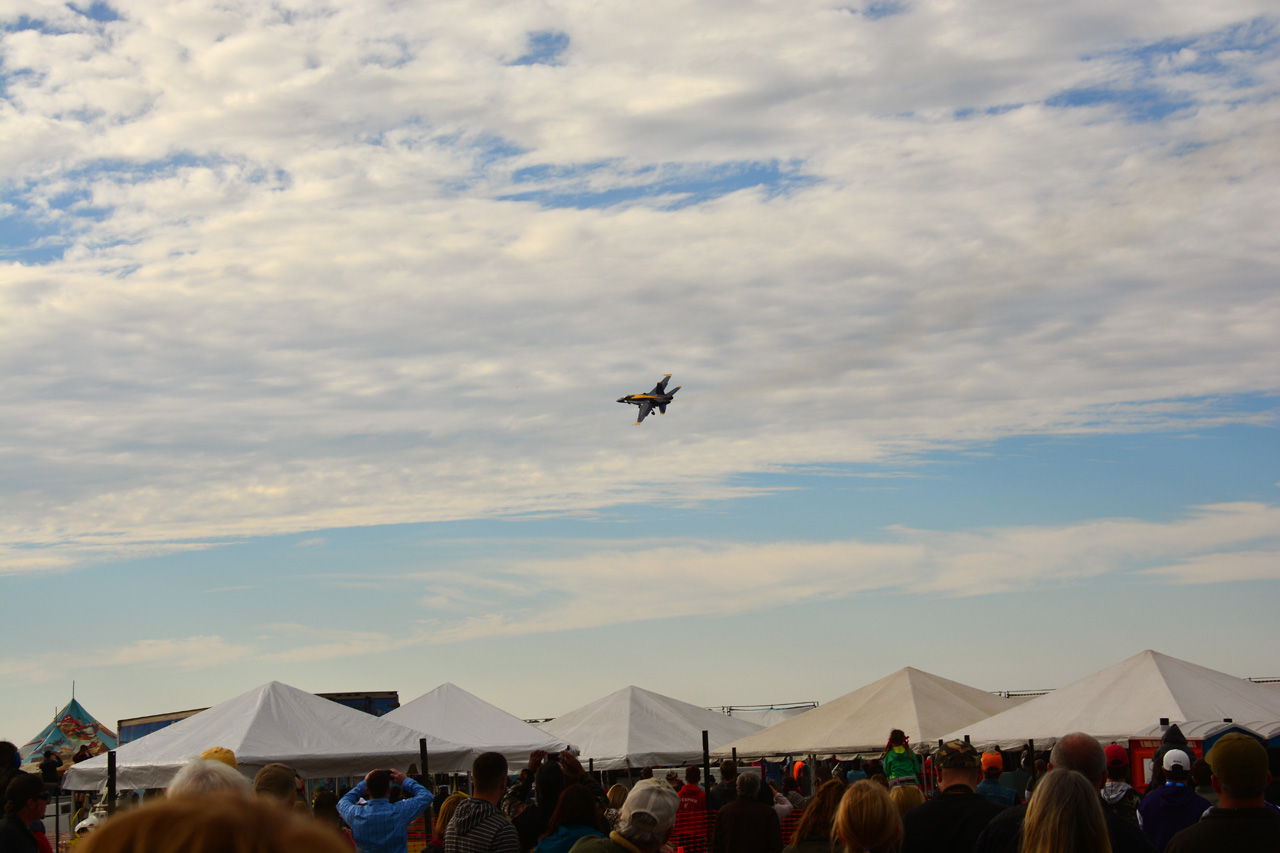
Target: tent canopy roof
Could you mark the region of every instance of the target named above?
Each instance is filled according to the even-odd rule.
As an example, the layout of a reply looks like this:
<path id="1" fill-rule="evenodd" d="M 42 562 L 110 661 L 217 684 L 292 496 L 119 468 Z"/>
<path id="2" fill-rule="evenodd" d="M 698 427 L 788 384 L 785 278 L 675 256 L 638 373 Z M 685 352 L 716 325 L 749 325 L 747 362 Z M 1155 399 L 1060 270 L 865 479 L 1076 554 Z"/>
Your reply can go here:
<path id="1" fill-rule="evenodd" d="M 429 732 L 444 739 L 474 747 L 481 751 L 494 751 L 502 753 L 511 761 L 525 761 L 533 750 L 556 752 L 570 748 L 568 743 L 549 734 L 451 683 L 444 684 L 384 715 L 383 719 L 423 732 Z"/>
<path id="2" fill-rule="evenodd" d="M 541 725 L 542 730 L 579 746 L 584 765 L 591 759 L 596 769 L 619 769 L 628 767 L 684 765 L 700 760 L 702 753 L 702 731 L 708 731 L 709 748 L 713 749 L 762 728 L 755 724 L 633 686 L 629 686 Z"/>
<path id="3" fill-rule="evenodd" d="M 95 755 L 118 747 L 117 734 L 97 721 L 74 697 L 39 734 L 20 749 L 23 762 L 23 769 L 29 772 L 35 772 L 45 750 L 55 750 L 64 760 L 68 759 L 84 745 L 88 745 Z"/>
<path id="4" fill-rule="evenodd" d="M 267 763 L 280 762 L 293 767 L 302 778 L 361 775 L 377 767 L 404 769 L 419 761 L 419 739 L 426 736 L 430 771 L 458 771 L 467 769 L 474 752 L 469 748 L 401 726 L 278 682 L 268 683 L 125 745 L 116 750 L 118 783 L 121 787 L 164 788 L 180 768 L 211 746 L 222 746 L 235 752 L 241 771 L 250 776 Z M 103 755 L 71 767 L 64 779 L 64 787 L 77 790 L 99 789 L 105 782 L 107 757 Z"/>
<path id="5" fill-rule="evenodd" d="M 906 667 L 805 713 L 717 749 L 716 756 L 728 756 L 735 748 L 740 757 L 751 758 L 809 754 L 846 755 L 884 750 L 891 729 L 903 729 L 912 745 L 934 740 L 956 726 L 983 719 L 1013 706 L 1015 701 L 910 667 Z"/>
<path id="6" fill-rule="evenodd" d="M 1090 734 L 1103 741 L 1126 739 L 1152 727 L 1161 719 L 1203 721 L 1230 718 L 1237 721 L 1280 720 L 1280 691 L 1147 649 L 1120 662 L 981 722 L 953 729 L 947 739 L 968 735 L 976 745 L 1016 746 L 1030 739 L 1046 743 L 1076 730 Z"/>

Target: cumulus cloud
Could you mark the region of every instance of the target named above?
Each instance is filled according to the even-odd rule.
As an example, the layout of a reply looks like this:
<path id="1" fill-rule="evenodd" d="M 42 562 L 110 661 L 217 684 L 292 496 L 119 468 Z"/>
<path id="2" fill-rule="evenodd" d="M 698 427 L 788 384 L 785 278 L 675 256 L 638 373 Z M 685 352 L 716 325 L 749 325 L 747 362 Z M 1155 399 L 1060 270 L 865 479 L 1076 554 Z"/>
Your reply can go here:
<path id="1" fill-rule="evenodd" d="M 5 222 L 21 225 L 3 248 L 3 500 L 0 527 L 5 572 L 36 571 L 270 533 L 538 512 L 579 512 L 624 502 L 708 500 L 749 493 L 731 484 L 736 474 L 802 465 L 900 460 L 929 450 L 1018 434 L 1156 429 L 1269 417 L 1217 405 L 1236 394 L 1275 393 L 1280 360 L 1275 221 L 1280 119 L 1274 19 L 1261 3 L 1165 4 L 1159 10 L 1080 2 L 1029 16 L 1016 4 L 909 4 L 888 16 L 815 1 L 782 7 L 671 3 L 632 9 L 534 4 L 436 4 L 430 16 L 382 2 L 308 6 L 194 2 L 125 7 L 91 18 L 68 6 L 12 5 L 5 32 L 0 156 Z M 667 422 L 634 430 L 613 399 L 671 371 L 686 388 Z M 635 466 L 661 440 L 664 466 Z M 1136 115 L 1137 101 L 1171 108 Z"/>

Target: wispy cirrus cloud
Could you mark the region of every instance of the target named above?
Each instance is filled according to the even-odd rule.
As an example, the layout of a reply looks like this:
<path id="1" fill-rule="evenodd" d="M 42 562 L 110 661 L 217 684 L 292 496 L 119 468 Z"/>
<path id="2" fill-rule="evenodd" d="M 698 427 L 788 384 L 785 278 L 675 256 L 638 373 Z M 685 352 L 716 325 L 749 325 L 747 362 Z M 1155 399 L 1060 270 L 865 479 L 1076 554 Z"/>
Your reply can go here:
<path id="1" fill-rule="evenodd" d="M 813 601 L 849 598 L 877 589 L 915 597 L 968 596 L 1076 585 L 1101 576 L 1127 574 L 1149 576 L 1153 582 L 1198 583 L 1280 579 L 1280 508 L 1265 504 L 1227 504 L 1195 508 L 1182 519 L 1161 523 L 1129 519 L 1102 519 L 1067 526 L 1013 527 L 958 533 L 898 528 L 885 541 L 785 542 L 762 544 L 695 542 L 655 545 L 649 540 L 621 543 L 613 548 L 591 548 L 572 558 L 518 562 L 506 570 L 512 584 L 504 590 L 488 572 L 481 583 L 471 584 L 465 571 L 417 575 L 429 589 L 422 603 L 432 611 L 430 642 L 441 643 L 495 636 L 514 636 L 657 619 L 753 612 Z"/>
<path id="2" fill-rule="evenodd" d="M 93 652 L 92 666 L 124 670 L 141 668 L 148 669 L 200 670 L 219 667 L 244 659 L 254 652 L 251 646 L 228 641 L 218 634 L 180 638 L 143 639 L 122 645 L 104 647 Z M 62 677 L 64 673 L 83 665 L 86 655 L 80 651 L 48 651 L 21 659 L 0 659 L 0 673 L 20 683 L 35 684 Z"/>

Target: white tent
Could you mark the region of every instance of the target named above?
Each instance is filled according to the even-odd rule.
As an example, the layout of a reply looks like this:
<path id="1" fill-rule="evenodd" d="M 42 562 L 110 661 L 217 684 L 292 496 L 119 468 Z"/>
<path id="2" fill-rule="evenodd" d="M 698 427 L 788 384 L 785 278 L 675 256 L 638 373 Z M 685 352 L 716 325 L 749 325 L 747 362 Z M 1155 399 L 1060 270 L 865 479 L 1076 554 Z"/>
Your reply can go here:
<path id="1" fill-rule="evenodd" d="M 714 750 L 726 743 L 760 729 L 758 725 L 636 687 L 630 686 L 558 717 L 540 727 L 547 733 L 579 746 L 584 767 L 591 760 L 597 770 L 620 769 L 628 767 L 685 765 L 700 761 L 702 754 L 702 731 L 707 730 L 710 749 Z"/>
<path id="2" fill-rule="evenodd" d="M 995 744 L 1010 748 L 1031 739 L 1046 745 L 1064 734 L 1081 730 L 1105 742 L 1127 739 L 1168 717 L 1171 721 L 1203 721 L 1229 718 L 1239 721 L 1280 720 L 1280 692 L 1259 684 L 1149 650 L 1145 651 L 1019 706 L 975 724 L 959 727 L 947 735 L 948 739 L 968 735 L 977 746 Z"/>
<path id="3" fill-rule="evenodd" d="M 451 683 L 446 683 L 386 714 L 381 718 L 419 731 L 430 732 L 447 740 L 472 746 L 479 750 L 500 752 L 512 763 L 525 763 L 532 751 L 558 752 L 570 748 L 570 744 L 539 729 Z"/>
<path id="4" fill-rule="evenodd" d="M 913 746 L 934 741 L 952 728 L 986 718 L 1014 706 L 1015 701 L 925 672 L 907 667 L 801 715 L 717 749 L 717 756 L 728 756 L 735 748 L 740 758 L 776 757 L 812 754 L 849 757 L 857 753 L 879 753 L 884 747 L 893 728 L 903 729 Z"/>
<path id="5" fill-rule="evenodd" d="M 264 765 L 279 761 L 295 769 L 302 778 L 363 775 L 375 767 L 407 770 L 410 764 L 419 764 L 419 738 L 427 738 L 429 771 L 442 772 L 467 770 L 475 750 L 364 713 L 278 682 L 270 682 L 116 749 L 117 785 L 121 788 L 155 788 L 167 786 L 179 769 L 211 746 L 222 746 L 235 752 L 241 771 L 250 778 Z M 72 766 L 64 776 L 63 787 L 74 790 L 99 790 L 105 785 L 108 755 L 104 754 Z"/>

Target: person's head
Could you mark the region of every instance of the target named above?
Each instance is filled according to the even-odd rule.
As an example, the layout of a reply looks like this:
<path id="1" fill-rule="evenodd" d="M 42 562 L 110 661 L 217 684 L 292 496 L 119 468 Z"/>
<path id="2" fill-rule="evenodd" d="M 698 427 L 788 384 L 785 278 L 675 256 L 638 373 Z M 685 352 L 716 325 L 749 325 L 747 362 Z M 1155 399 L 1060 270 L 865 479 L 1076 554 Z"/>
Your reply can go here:
<path id="1" fill-rule="evenodd" d="M 829 780 L 819 786 L 812 799 L 801 814 L 792 836 L 795 841 L 812 838 L 826 840 L 830 838 L 835 815 L 844 794 L 845 786 L 836 780 Z"/>
<path id="2" fill-rule="evenodd" d="M 900 841 L 902 834 L 902 819 L 887 790 L 868 780 L 860 780 L 849 787 L 840 801 L 833 827 L 833 839 L 842 843 L 847 851 L 882 851 L 891 849 Z"/>
<path id="3" fill-rule="evenodd" d="M 263 766 L 254 777 L 253 794 L 291 806 L 296 802 L 299 786 L 299 780 L 293 768 L 281 763 L 274 763 Z"/>
<path id="4" fill-rule="evenodd" d="M 549 817 L 554 809 L 565 786 L 565 775 L 560 762 L 543 762 L 536 771 L 534 781 L 534 789 L 539 807 L 543 815 Z"/>
<path id="5" fill-rule="evenodd" d="M 696 785 L 700 782 L 701 776 L 700 768 L 695 765 L 687 768 L 685 774 L 685 779 L 687 783 Z"/>
<path id="6" fill-rule="evenodd" d="M 1267 751 L 1259 741 L 1243 733 L 1233 732 L 1225 735 L 1217 741 L 1209 752 L 1208 761 L 1212 771 L 1214 788 L 1219 793 L 1223 805 L 1230 808 L 1245 807 L 1248 803 L 1262 799 L 1271 777 Z"/>
<path id="7" fill-rule="evenodd" d="M 900 785 L 891 789 L 889 793 L 892 801 L 898 810 L 900 815 L 904 815 L 914 807 L 923 803 L 926 799 L 917 785 Z"/>
<path id="8" fill-rule="evenodd" d="M 313 798 L 311 808 L 312 816 L 318 821 L 334 827 L 341 827 L 342 821 L 337 806 L 339 799 L 335 791 L 323 789 L 316 793 Z"/>
<path id="9" fill-rule="evenodd" d="M 31 774 L 19 773 L 11 779 L 5 791 L 5 813 L 18 816 L 27 825 L 43 816 L 49 797 L 49 792 L 40 777 Z"/>
<path id="10" fill-rule="evenodd" d="M 0 771 L 7 769 L 18 769 L 20 766 L 20 753 L 18 747 L 10 741 L 0 741 Z"/>
<path id="11" fill-rule="evenodd" d="M 608 807 L 612 809 L 621 809 L 628 795 L 628 789 L 624 786 L 620 784 L 615 784 L 609 790 L 607 795 L 608 801 Z"/>
<path id="12" fill-rule="evenodd" d="M 465 800 L 466 796 L 460 793 L 455 793 L 445 798 L 440 807 L 433 830 L 435 839 L 443 840 L 450 821 L 459 804 Z"/>
<path id="13" fill-rule="evenodd" d="M 350 853 L 350 847 L 332 830 L 258 798 L 216 792 L 205 797 L 182 797 L 157 801 L 115 816 L 86 837 L 79 848 L 79 853 Z"/>
<path id="14" fill-rule="evenodd" d="M 182 766 L 168 786 L 167 797 L 198 796 L 218 791 L 224 791 L 248 795 L 253 792 L 253 786 L 247 778 L 221 761 L 197 759 Z"/>
<path id="15" fill-rule="evenodd" d="M 391 771 L 386 769 L 380 769 L 372 771 L 365 777 L 367 799 L 380 799 L 389 797 L 391 785 Z"/>
<path id="16" fill-rule="evenodd" d="M 1212 772 L 1209 764 L 1203 757 L 1193 760 L 1190 770 L 1191 779 L 1196 787 L 1211 787 Z"/>
<path id="17" fill-rule="evenodd" d="M 890 784 L 886 775 L 880 772 L 876 772 L 869 777 L 869 780 L 882 787 L 886 790 L 890 790 Z"/>
<path id="18" fill-rule="evenodd" d="M 1180 749 L 1171 749 L 1165 752 L 1162 763 L 1166 781 L 1185 784 L 1189 780 L 1191 760 L 1187 752 Z"/>
<path id="19" fill-rule="evenodd" d="M 653 778 L 653 768 L 650 766 L 645 766 L 641 768 L 640 775 L 641 780 Z"/>
<path id="20" fill-rule="evenodd" d="M 677 789 L 681 786 L 681 784 L 678 772 L 673 768 L 666 771 L 665 778 L 666 782 L 674 788 Z"/>
<path id="21" fill-rule="evenodd" d="M 784 776 L 782 782 L 782 788 L 784 793 L 794 791 L 798 791 L 799 787 L 798 781 L 793 776 Z"/>
<path id="22" fill-rule="evenodd" d="M 888 742 L 890 746 L 904 746 L 907 742 L 907 737 L 904 731 L 900 729 L 893 729 L 890 734 Z"/>
<path id="23" fill-rule="evenodd" d="M 720 763 L 720 770 L 722 778 L 725 783 L 732 783 L 736 780 L 738 773 L 737 762 L 732 759 L 726 759 Z"/>
<path id="24" fill-rule="evenodd" d="M 825 783 L 833 778 L 832 764 L 827 761 L 820 761 L 815 764 L 814 773 L 815 784 L 820 785 Z"/>
<path id="25" fill-rule="evenodd" d="M 561 793 L 549 820 L 543 838 L 553 833 L 562 826 L 587 826 L 595 828 L 600 825 L 600 813 L 599 806 L 594 794 L 586 785 L 574 784 L 565 787 Z"/>
<path id="26" fill-rule="evenodd" d="M 1049 767 L 1053 769 L 1066 769 L 1080 773 L 1098 789 L 1102 788 L 1106 780 L 1106 754 L 1100 742 L 1090 735 L 1080 732 L 1075 732 L 1063 736 L 1055 745 L 1050 754 Z"/>
<path id="27" fill-rule="evenodd" d="M 1127 750 L 1121 745 L 1113 743 L 1105 747 L 1104 752 L 1106 763 L 1107 780 L 1121 782 L 1127 781 L 1130 763 Z"/>
<path id="28" fill-rule="evenodd" d="M 508 760 L 499 752 L 488 752 L 480 755 L 473 762 L 472 773 L 475 795 L 483 799 L 490 799 L 496 795 L 500 796 L 505 787 L 508 768 Z"/>
<path id="29" fill-rule="evenodd" d="M 1055 767 L 1038 781 L 1028 806 L 1023 827 L 1023 853 L 1111 853 L 1109 837 L 1096 783 L 1077 771 L 1062 769 Z"/>
<path id="30" fill-rule="evenodd" d="M 756 798 L 760 790 L 760 777 L 754 773 L 744 773 L 736 777 L 736 787 L 738 798 L 751 799 Z"/>
<path id="31" fill-rule="evenodd" d="M 987 780 L 993 780 L 998 779 L 1003 772 L 1003 756 L 998 752 L 984 752 L 981 757 L 981 765 L 983 774 Z"/>
<path id="32" fill-rule="evenodd" d="M 45 759 L 49 759 L 53 757 L 55 753 L 53 749 L 47 749 L 43 751 L 43 756 Z"/>
<path id="33" fill-rule="evenodd" d="M 974 790 L 982 776 L 980 755 L 972 745 L 965 741 L 955 740 L 944 744 L 939 751 L 936 763 L 939 769 L 939 784 L 942 789 L 960 785 Z"/>
<path id="34" fill-rule="evenodd" d="M 639 781 L 628 795 L 618 821 L 617 832 L 643 853 L 651 853 L 660 849 L 665 842 L 675 824 L 676 813 L 679 806 L 679 796 L 664 782 L 652 779 Z"/>

